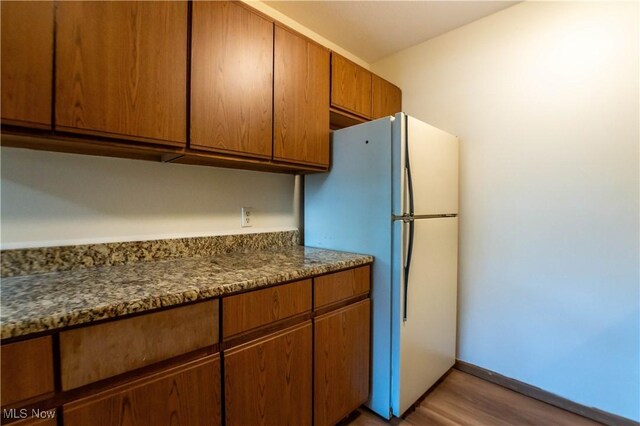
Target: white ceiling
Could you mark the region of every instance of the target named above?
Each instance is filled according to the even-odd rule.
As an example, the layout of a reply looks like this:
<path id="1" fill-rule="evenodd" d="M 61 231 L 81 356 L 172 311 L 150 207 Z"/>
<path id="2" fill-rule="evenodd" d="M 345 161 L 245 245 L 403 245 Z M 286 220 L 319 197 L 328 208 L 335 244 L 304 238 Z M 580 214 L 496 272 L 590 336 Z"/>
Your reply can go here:
<path id="1" fill-rule="evenodd" d="M 367 62 L 372 63 L 389 55 L 506 8 L 519 1 L 419 1 L 318 1 L 267 1 L 265 3 L 315 32 L 349 51 Z"/>

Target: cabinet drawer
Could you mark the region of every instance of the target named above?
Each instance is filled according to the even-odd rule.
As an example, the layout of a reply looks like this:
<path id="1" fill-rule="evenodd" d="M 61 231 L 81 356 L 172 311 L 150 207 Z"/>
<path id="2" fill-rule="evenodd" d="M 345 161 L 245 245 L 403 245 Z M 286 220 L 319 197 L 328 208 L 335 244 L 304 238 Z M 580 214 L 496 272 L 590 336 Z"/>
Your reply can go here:
<path id="1" fill-rule="evenodd" d="M 314 279 L 315 291 L 315 298 L 314 307 L 315 309 L 348 299 L 355 296 L 368 293 L 370 289 L 370 266 L 364 266 L 318 277 Z"/>
<path id="2" fill-rule="evenodd" d="M 87 425 L 100 426 L 123 425 L 166 425 L 173 424 L 196 425 L 221 425 L 220 360 L 218 354 L 107 390 L 98 394 L 67 404 L 63 408 L 65 426 L 82 426 Z"/>
<path id="3" fill-rule="evenodd" d="M 61 371 L 62 389 L 67 390 L 110 377 L 218 343 L 218 300 L 213 300 L 122 320 L 81 328 L 60 333 Z"/>
<path id="4" fill-rule="evenodd" d="M 235 335 L 280 320 L 311 311 L 311 279 L 291 283 L 228 297 L 223 299 L 223 338 Z"/>
<path id="5" fill-rule="evenodd" d="M 1 381 L 1 406 L 49 393 L 54 391 L 53 357 L 52 352 L 52 338 L 47 336 L 9 344 L 4 344 L 0 347 L 1 369 L 0 373 Z"/>

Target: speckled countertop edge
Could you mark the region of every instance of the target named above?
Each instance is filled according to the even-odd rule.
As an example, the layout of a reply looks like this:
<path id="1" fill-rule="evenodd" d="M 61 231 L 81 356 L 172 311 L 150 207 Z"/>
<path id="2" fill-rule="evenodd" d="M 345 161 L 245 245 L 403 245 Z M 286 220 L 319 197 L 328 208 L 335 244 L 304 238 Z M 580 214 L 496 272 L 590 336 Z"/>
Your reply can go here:
<path id="1" fill-rule="evenodd" d="M 44 274 L 4 278 L 1 283 L 2 295 L 0 306 L 0 338 L 8 339 L 152 310 L 226 295 L 367 264 L 373 262 L 373 256 L 296 246 L 294 247 L 244 253 L 229 253 L 207 258 L 177 259 Z"/>

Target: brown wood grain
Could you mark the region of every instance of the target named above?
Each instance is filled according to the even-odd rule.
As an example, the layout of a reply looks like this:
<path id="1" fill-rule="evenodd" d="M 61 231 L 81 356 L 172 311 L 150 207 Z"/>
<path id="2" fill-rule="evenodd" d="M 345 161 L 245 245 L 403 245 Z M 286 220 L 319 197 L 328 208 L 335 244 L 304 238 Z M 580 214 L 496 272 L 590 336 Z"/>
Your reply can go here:
<path id="1" fill-rule="evenodd" d="M 372 76 L 372 119 L 375 119 L 396 114 L 396 113 L 401 112 L 402 106 L 402 96 L 400 88 L 374 74 Z"/>
<path id="2" fill-rule="evenodd" d="M 314 301 L 314 309 L 351 298 L 363 294 L 368 293 L 370 289 L 370 265 L 356 268 L 325 275 L 314 278 L 314 290 L 315 294 Z"/>
<path id="3" fill-rule="evenodd" d="M 65 426 L 81 426 L 88 425 L 101 426 L 124 425 L 221 425 L 220 359 L 218 354 L 200 360 L 90 396 L 63 406 L 64 422 Z"/>
<path id="4" fill-rule="evenodd" d="M 368 120 L 354 114 L 334 108 L 335 107 L 330 107 L 330 126 L 331 130 L 337 130 L 355 125 L 361 124 L 368 121 Z"/>
<path id="5" fill-rule="evenodd" d="M 274 102 L 273 157 L 277 160 L 298 163 L 327 166 L 329 162 L 329 111 L 327 107 L 329 98 L 329 50 L 316 44 L 286 28 L 276 25 L 275 29 L 274 72 Z"/>
<path id="6" fill-rule="evenodd" d="M 312 307 L 312 298 L 311 279 L 305 280 L 248 292 L 241 294 L 222 298 L 223 312 L 223 338 L 226 339 L 231 336 L 280 320 L 310 311 Z"/>
<path id="7" fill-rule="evenodd" d="M 14 422 L 10 423 L 13 426 L 57 426 L 57 422 L 56 418 L 36 418 L 30 417 L 32 418 L 28 418 Z M 3 422 L 2 424 L 8 424 Z"/>
<path id="8" fill-rule="evenodd" d="M 343 109 L 368 119 L 371 118 L 371 102 L 372 76 L 371 72 L 336 53 L 332 51 L 331 56 L 331 106 Z"/>
<path id="9" fill-rule="evenodd" d="M 51 128 L 51 113 L 54 6 L 52 1 L 35 2 L 15 1 L 1 1 L 1 65 L 0 69 L 1 99 L 1 116 L 4 123 L 8 123 L 45 128 Z"/>
<path id="10" fill-rule="evenodd" d="M 271 159 L 272 151 L 273 52 L 273 23 L 236 3 L 223 1 L 198 1 L 193 3 L 192 21 L 191 80 L 191 134 L 190 146 L 194 148 L 227 152 L 235 152 Z"/>
<path id="11" fill-rule="evenodd" d="M 225 392 L 225 420 L 227 426 L 265 425 L 292 426 L 310 425 L 312 420 L 312 325 L 309 321 L 301 325 L 291 328 L 236 348 L 225 351 L 224 360 Z"/>
<path id="12" fill-rule="evenodd" d="M 84 133 L 139 137 L 153 142 L 184 146 L 186 142 L 187 56 L 187 2 L 136 1 L 96 2 L 66 1 L 57 3 L 56 68 L 56 129 Z"/>
<path id="13" fill-rule="evenodd" d="M 53 392 L 54 388 L 54 374 L 52 340 L 51 336 L 46 336 L 13 343 L 0 345 L 0 400 L 2 406 Z"/>
<path id="14" fill-rule="evenodd" d="M 208 301 L 106 323 L 60 332 L 61 380 L 63 390 L 71 389 L 142 367 L 218 343 L 218 300 Z"/>
<path id="15" fill-rule="evenodd" d="M 348 425 L 352 426 L 380 426 L 384 425 L 407 426 L 432 426 L 494 425 L 499 426 L 525 425 L 594 426 L 601 424 L 502 387 L 460 371 L 453 369 L 447 377 L 421 401 L 415 411 L 410 412 L 402 419 L 393 418 L 391 422 L 386 422 L 367 410 L 360 409 L 361 415 Z"/>
<path id="16" fill-rule="evenodd" d="M 370 299 L 362 301 L 315 319 L 314 328 L 314 426 L 332 426 L 367 400 L 369 392 L 370 332 Z"/>
<path id="17" fill-rule="evenodd" d="M 479 378 L 486 381 L 514 391 L 518 393 L 537 400 L 590 419 L 606 425 L 627 426 L 636 426 L 639 424 L 631 420 L 596 408 L 583 405 L 567 399 L 560 396 L 531 385 L 472 364 L 457 360 L 454 366 L 455 369 Z"/>

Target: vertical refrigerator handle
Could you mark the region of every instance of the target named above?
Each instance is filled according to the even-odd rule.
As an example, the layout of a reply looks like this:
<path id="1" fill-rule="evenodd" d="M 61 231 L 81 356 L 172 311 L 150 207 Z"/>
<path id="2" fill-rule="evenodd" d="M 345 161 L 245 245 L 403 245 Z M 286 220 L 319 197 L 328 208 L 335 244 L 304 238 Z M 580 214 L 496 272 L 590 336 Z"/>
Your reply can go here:
<path id="1" fill-rule="evenodd" d="M 404 269 L 404 288 L 403 311 L 403 322 L 406 322 L 408 317 L 408 292 L 409 276 L 412 256 L 414 235 L 414 223 L 413 219 L 414 213 L 414 201 L 412 180 L 409 153 L 409 147 L 408 122 L 408 118 L 405 118 L 405 166 L 407 178 L 407 184 L 409 204 L 409 212 L 405 212 L 402 217 L 405 217 L 404 222 L 409 224 L 409 232 L 408 245 Z"/>
<path id="2" fill-rule="evenodd" d="M 409 227 L 409 232 L 408 245 L 405 264 L 404 267 L 404 288 L 403 311 L 403 322 L 406 322 L 408 317 L 408 292 L 409 276 L 411 264 L 413 247 L 414 235 L 414 221 L 411 217 L 407 219 L 405 219 L 405 223 L 408 223 Z"/>
<path id="3" fill-rule="evenodd" d="M 403 212 L 411 217 L 415 216 L 414 215 L 414 198 L 412 180 L 411 168 L 409 147 L 408 122 L 408 118 L 406 118 L 405 121 L 405 165 L 408 194 L 409 208 L 409 212 Z"/>

